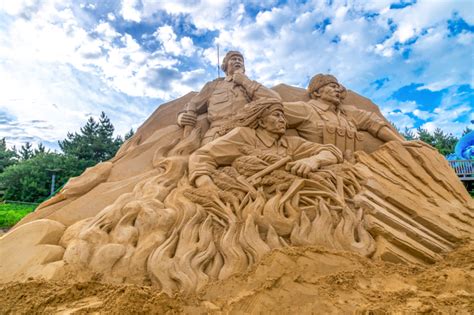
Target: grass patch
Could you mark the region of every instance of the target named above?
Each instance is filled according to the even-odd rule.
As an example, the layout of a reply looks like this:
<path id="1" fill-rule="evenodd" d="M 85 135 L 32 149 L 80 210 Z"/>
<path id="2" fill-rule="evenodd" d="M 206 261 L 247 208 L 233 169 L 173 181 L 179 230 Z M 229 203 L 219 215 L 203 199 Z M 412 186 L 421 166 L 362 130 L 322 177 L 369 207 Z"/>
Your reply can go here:
<path id="1" fill-rule="evenodd" d="M 5 203 L 7 204 L 0 204 L 0 228 L 7 228 L 13 226 L 29 213 L 33 211 L 36 207 L 36 205 L 31 205 L 11 204 Z"/>

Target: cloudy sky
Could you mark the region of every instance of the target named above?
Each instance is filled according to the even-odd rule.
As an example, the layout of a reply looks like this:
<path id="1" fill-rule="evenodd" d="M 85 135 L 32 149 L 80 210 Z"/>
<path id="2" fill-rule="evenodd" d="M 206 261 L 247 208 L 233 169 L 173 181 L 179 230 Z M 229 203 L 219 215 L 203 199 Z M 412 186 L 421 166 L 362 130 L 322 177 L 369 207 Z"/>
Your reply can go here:
<path id="1" fill-rule="evenodd" d="M 473 89 L 474 0 L 404 0 L 341 1 L 333 0 L 295 1 L 151 0 L 0 0 L 0 137 L 6 137 L 8 144 L 18 146 L 27 141 L 44 144 L 51 148 L 57 148 L 57 140 L 64 139 L 68 131 L 78 131 L 89 116 L 98 117 L 103 110 L 110 118 L 121 136 L 131 128 L 136 129 L 160 104 L 201 88 L 203 84 L 217 76 L 216 44 L 224 51 L 237 48 L 245 54 L 248 76 L 270 87 L 280 82 L 305 88 L 311 76 L 317 73 L 332 73 L 347 87 L 371 99 L 380 106 L 386 117 L 403 129 L 421 127 L 433 130 L 437 127 L 457 135 L 474 120 Z"/>

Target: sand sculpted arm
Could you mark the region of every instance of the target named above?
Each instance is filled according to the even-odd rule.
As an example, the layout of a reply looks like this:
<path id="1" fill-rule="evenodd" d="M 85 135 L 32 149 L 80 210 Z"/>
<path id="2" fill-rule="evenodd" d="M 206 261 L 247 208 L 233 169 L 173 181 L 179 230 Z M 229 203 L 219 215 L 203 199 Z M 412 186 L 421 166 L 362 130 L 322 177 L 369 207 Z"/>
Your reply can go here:
<path id="1" fill-rule="evenodd" d="M 182 127 L 188 125 L 194 126 L 197 119 L 197 115 L 203 114 L 207 112 L 208 105 L 208 101 L 218 81 L 214 80 L 215 81 L 208 82 L 197 95 L 196 95 L 187 103 L 185 105 L 182 111 L 178 113 L 177 124 Z"/>
<path id="2" fill-rule="evenodd" d="M 251 81 L 257 84 L 255 91 L 251 94 L 253 100 L 264 98 L 272 98 L 281 99 L 280 95 L 277 92 L 270 89 L 255 81 Z"/>
<path id="3" fill-rule="evenodd" d="M 322 166 L 332 164 L 339 163 L 343 163 L 343 157 L 341 152 L 338 148 L 331 144 L 320 144 L 307 141 L 299 137 L 289 137 L 289 146 L 292 151 L 295 160 L 316 156 L 321 156 L 322 161 L 328 161 L 328 163 L 323 162 Z"/>
<path id="4" fill-rule="evenodd" d="M 289 137 L 289 141 L 295 149 L 292 155 L 296 161 L 288 163 L 286 167 L 287 170 L 296 175 L 306 177 L 310 172 L 315 171 L 321 167 L 338 163 L 342 163 L 343 157 L 339 149 L 330 144 L 326 145 L 309 142 L 297 137 Z"/>
<path id="5" fill-rule="evenodd" d="M 377 138 L 385 142 L 392 141 L 403 141 L 404 139 L 399 136 L 390 128 L 386 122 L 375 113 L 362 110 L 350 106 L 348 108 L 348 112 L 350 116 L 356 124 L 358 130 L 362 130 L 367 131 L 372 135 Z"/>
<path id="6" fill-rule="evenodd" d="M 285 116 L 287 120 L 289 128 L 296 128 L 303 123 L 307 122 L 312 116 L 308 109 L 309 109 L 308 105 L 305 102 L 299 101 L 297 102 L 283 102 Z"/>
<path id="7" fill-rule="evenodd" d="M 388 124 L 375 113 L 362 110 L 356 108 L 352 106 L 343 107 L 347 112 L 349 116 L 355 124 L 358 130 L 361 130 L 369 132 L 372 135 L 376 137 L 380 129 L 381 129 Z"/>
<path id="8" fill-rule="evenodd" d="M 233 80 L 235 84 L 242 86 L 245 90 L 250 99 L 254 100 L 264 98 L 274 98 L 281 99 L 278 93 L 264 86 L 256 81 L 249 79 L 245 74 L 241 73 L 235 73 L 233 76 Z"/>
<path id="9" fill-rule="evenodd" d="M 239 148 L 250 144 L 254 131 L 249 128 L 235 128 L 234 130 L 222 137 L 214 141 L 207 144 L 193 153 L 190 157 L 189 162 L 189 178 L 191 183 L 195 183 L 196 179 L 201 176 L 207 175 L 208 176 L 220 166 L 231 165 L 234 160 L 244 154 Z"/>

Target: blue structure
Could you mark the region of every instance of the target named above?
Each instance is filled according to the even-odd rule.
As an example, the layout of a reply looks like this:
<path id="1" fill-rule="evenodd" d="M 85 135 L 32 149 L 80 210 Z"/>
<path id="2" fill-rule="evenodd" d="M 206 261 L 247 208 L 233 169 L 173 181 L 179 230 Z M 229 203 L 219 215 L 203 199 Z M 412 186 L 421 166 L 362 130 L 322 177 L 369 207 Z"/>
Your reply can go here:
<path id="1" fill-rule="evenodd" d="M 464 159 L 468 160 L 470 159 L 474 159 L 474 131 L 472 131 L 462 137 L 458 142 L 455 147 L 455 153 L 459 160 L 460 159 Z"/>
<path id="2" fill-rule="evenodd" d="M 458 142 L 455 147 L 455 152 L 451 154 L 446 157 L 448 159 L 451 166 L 455 171 L 459 178 L 463 183 L 468 191 L 474 192 L 474 131 L 471 131 L 462 137 Z"/>

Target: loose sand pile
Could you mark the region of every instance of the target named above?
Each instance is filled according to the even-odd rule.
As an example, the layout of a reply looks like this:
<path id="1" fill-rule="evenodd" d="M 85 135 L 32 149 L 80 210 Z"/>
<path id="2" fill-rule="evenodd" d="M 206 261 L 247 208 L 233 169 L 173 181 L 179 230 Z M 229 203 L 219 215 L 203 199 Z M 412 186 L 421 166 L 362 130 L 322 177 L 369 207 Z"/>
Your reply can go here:
<path id="1" fill-rule="evenodd" d="M 474 312 L 474 242 L 469 242 L 447 255 L 441 262 L 427 267 L 416 267 L 371 261 L 351 253 L 330 251 L 317 248 L 291 248 L 273 251 L 247 273 L 208 285 L 198 295 L 169 297 L 150 287 L 131 285 L 116 285 L 93 281 L 80 283 L 29 281 L 22 283 L 11 283 L 0 286 L 0 313 L 54 313 L 69 314 L 98 313 L 152 313 L 156 314 L 171 313 L 310 313 L 351 313 L 356 312 L 374 314 L 385 311 L 391 312 L 430 313 L 434 312 L 467 314 Z"/>

